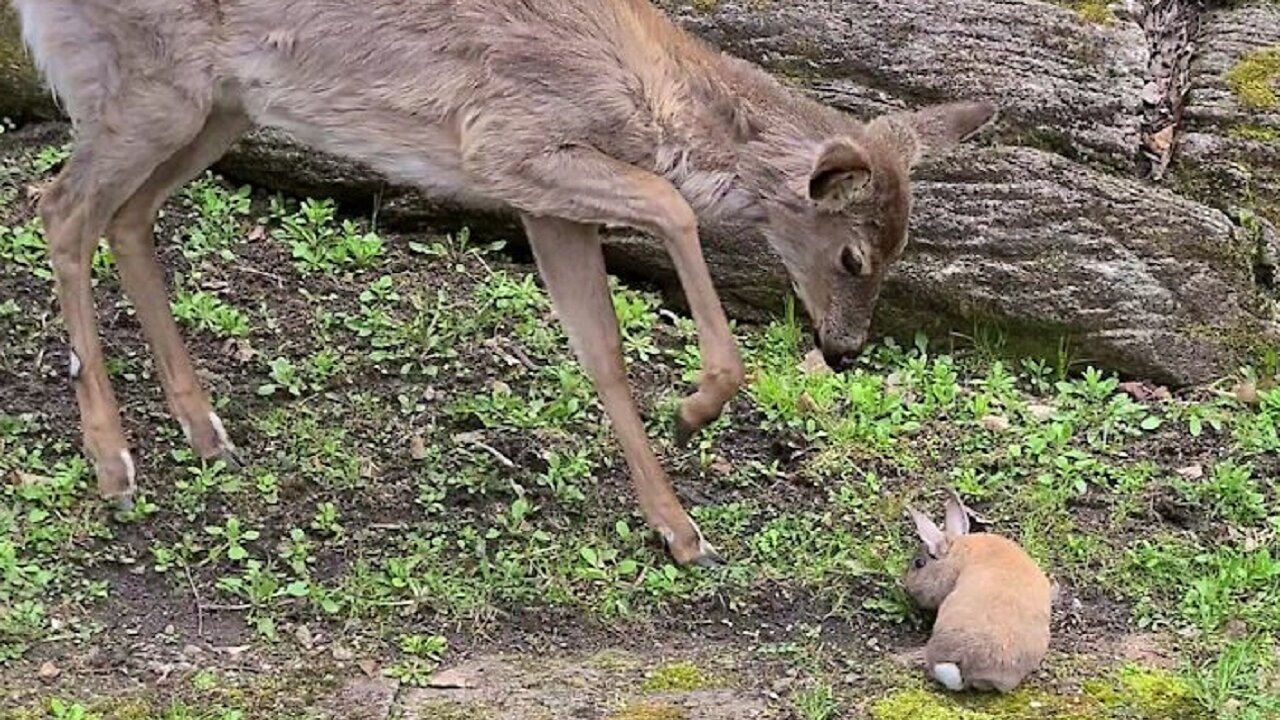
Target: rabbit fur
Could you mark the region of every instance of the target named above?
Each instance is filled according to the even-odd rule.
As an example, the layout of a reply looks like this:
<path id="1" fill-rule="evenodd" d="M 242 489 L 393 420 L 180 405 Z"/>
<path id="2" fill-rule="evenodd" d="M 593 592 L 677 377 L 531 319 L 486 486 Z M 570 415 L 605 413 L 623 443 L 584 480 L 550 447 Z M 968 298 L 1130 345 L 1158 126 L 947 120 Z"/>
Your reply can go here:
<path id="1" fill-rule="evenodd" d="M 969 511 L 954 491 L 949 491 L 945 515 L 945 531 L 913 508 L 907 508 L 922 544 L 919 552 L 905 572 L 905 590 L 922 609 L 937 611 L 932 633 L 925 651 L 926 664 L 932 676 L 950 691 L 972 689 L 1009 692 L 1038 667 L 1047 652 L 1050 638 L 1051 585 L 1045 574 L 1017 543 L 992 533 L 969 533 Z"/>

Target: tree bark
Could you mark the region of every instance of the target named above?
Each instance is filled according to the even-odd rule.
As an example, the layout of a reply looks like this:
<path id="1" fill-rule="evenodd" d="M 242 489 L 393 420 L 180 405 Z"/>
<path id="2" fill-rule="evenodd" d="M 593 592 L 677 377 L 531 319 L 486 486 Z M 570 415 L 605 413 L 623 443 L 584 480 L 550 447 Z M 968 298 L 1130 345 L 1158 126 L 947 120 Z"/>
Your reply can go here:
<path id="1" fill-rule="evenodd" d="M 1267 100 L 1280 93 L 1280 78 L 1266 75 L 1271 52 L 1280 57 L 1280 6 L 1269 0 L 1204 9 L 1197 0 L 1148 0 L 1138 15 L 1091 19 L 1070 5 L 1029 0 L 815 0 L 763 3 L 756 0 L 669 0 L 661 3 L 681 24 L 724 50 L 757 62 L 786 81 L 860 117 L 956 98 L 988 98 L 1000 103 L 1003 117 L 993 137 L 917 168 L 910 248 L 889 277 L 875 321 L 880 333 L 982 334 L 1023 352 L 1055 356 L 1065 347 L 1074 359 L 1179 385 L 1208 381 L 1280 342 L 1276 225 L 1280 220 L 1280 109 Z M 240 143 L 215 169 L 235 178 L 297 194 L 328 195 L 358 207 L 378 204 L 380 221 L 402 228 L 463 224 L 520 237 L 512 216 L 476 214 L 392 185 L 360 166 L 300 148 L 276 132 L 258 130 Z M 763 239 L 748 227 L 704 227 L 705 254 L 729 312 L 753 320 L 777 311 L 789 289 L 787 277 Z M 0 116 L 47 118 L 49 106 L 22 57 L 4 7 L 0 16 Z M 624 233 L 610 237 L 607 252 L 612 271 L 657 282 L 679 298 L 673 269 L 657 241 Z"/>

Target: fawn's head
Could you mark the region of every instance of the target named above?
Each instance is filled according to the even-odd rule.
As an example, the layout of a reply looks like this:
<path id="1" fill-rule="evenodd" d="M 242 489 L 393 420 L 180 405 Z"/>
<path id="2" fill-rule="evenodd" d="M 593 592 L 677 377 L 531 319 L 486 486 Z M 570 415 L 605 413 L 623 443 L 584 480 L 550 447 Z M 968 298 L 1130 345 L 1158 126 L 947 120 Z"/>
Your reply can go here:
<path id="1" fill-rule="evenodd" d="M 774 158 L 783 174 L 785 185 L 765 193 L 766 236 L 783 260 L 796 291 L 813 322 L 817 342 L 828 365 L 839 371 L 849 368 L 867 339 L 873 312 L 887 269 L 904 251 L 911 203 L 909 171 L 921 158 L 968 138 L 993 120 L 997 109 L 988 103 L 962 102 L 932 106 L 915 112 L 884 115 L 861 127 L 850 121 L 850 132 L 796 144 Z"/>

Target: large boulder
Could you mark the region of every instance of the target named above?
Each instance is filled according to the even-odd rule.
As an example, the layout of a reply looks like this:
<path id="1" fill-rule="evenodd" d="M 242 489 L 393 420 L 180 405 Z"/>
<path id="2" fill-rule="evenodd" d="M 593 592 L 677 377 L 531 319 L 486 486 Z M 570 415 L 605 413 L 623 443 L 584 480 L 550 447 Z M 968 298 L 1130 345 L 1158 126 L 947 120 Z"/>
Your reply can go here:
<path id="1" fill-rule="evenodd" d="M 1159 0 L 1160 18 L 1116 15 L 1097 3 L 1051 3 L 1034 0 L 814 0 L 765 4 L 753 0 L 673 0 L 662 3 L 683 25 L 725 50 L 757 62 L 787 81 L 859 117 L 959 97 L 993 98 L 1004 110 L 997 131 L 985 141 L 919 167 L 910 249 L 889 278 L 875 324 L 881 332 L 986 333 L 1024 352 L 1057 355 L 1065 346 L 1073 358 L 1176 384 L 1199 383 L 1230 372 L 1253 354 L 1280 342 L 1274 225 L 1280 218 L 1280 111 L 1270 103 L 1280 86 L 1268 73 L 1280 60 L 1280 7 L 1269 0 L 1201 11 L 1199 3 Z M 518 236 L 512 216 L 480 214 L 426 199 L 411 189 L 390 185 L 364 168 L 298 147 L 276 132 L 258 131 L 244 139 L 217 167 L 230 176 L 295 193 L 332 195 L 355 206 L 377 204 L 382 222 L 405 228 L 464 223 Z M 730 313 L 757 319 L 779 309 L 790 285 L 772 251 L 749 227 L 704 227 L 705 254 Z M 649 238 L 623 234 L 608 238 L 609 267 L 676 291 L 675 274 L 660 245 Z M 25 71 L 0 78 L 0 97 L 14 86 L 26 98 L 38 98 Z M 1140 160 L 1153 144 L 1163 156 L 1156 172 Z M 0 38 L 0 60 L 15 53 L 12 36 Z"/>

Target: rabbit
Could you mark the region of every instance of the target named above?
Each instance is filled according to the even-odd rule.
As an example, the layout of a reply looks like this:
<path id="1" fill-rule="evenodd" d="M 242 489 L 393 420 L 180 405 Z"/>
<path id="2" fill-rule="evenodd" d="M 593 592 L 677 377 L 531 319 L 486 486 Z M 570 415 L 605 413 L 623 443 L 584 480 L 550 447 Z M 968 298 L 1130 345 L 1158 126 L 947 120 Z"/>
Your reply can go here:
<path id="1" fill-rule="evenodd" d="M 1049 649 L 1051 604 L 1055 590 L 1044 573 L 1019 545 L 1004 537 L 988 533 L 969 533 L 969 511 L 954 491 L 948 491 L 944 532 L 926 516 L 908 507 L 923 546 L 906 571 L 904 582 L 907 592 L 920 608 L 937 611 L 932 633 L 925 650 L 925 662 L 932 676 L 950 691 L 957 692 L 970 688 L 1008 693 L 1039 665 Z"/>

